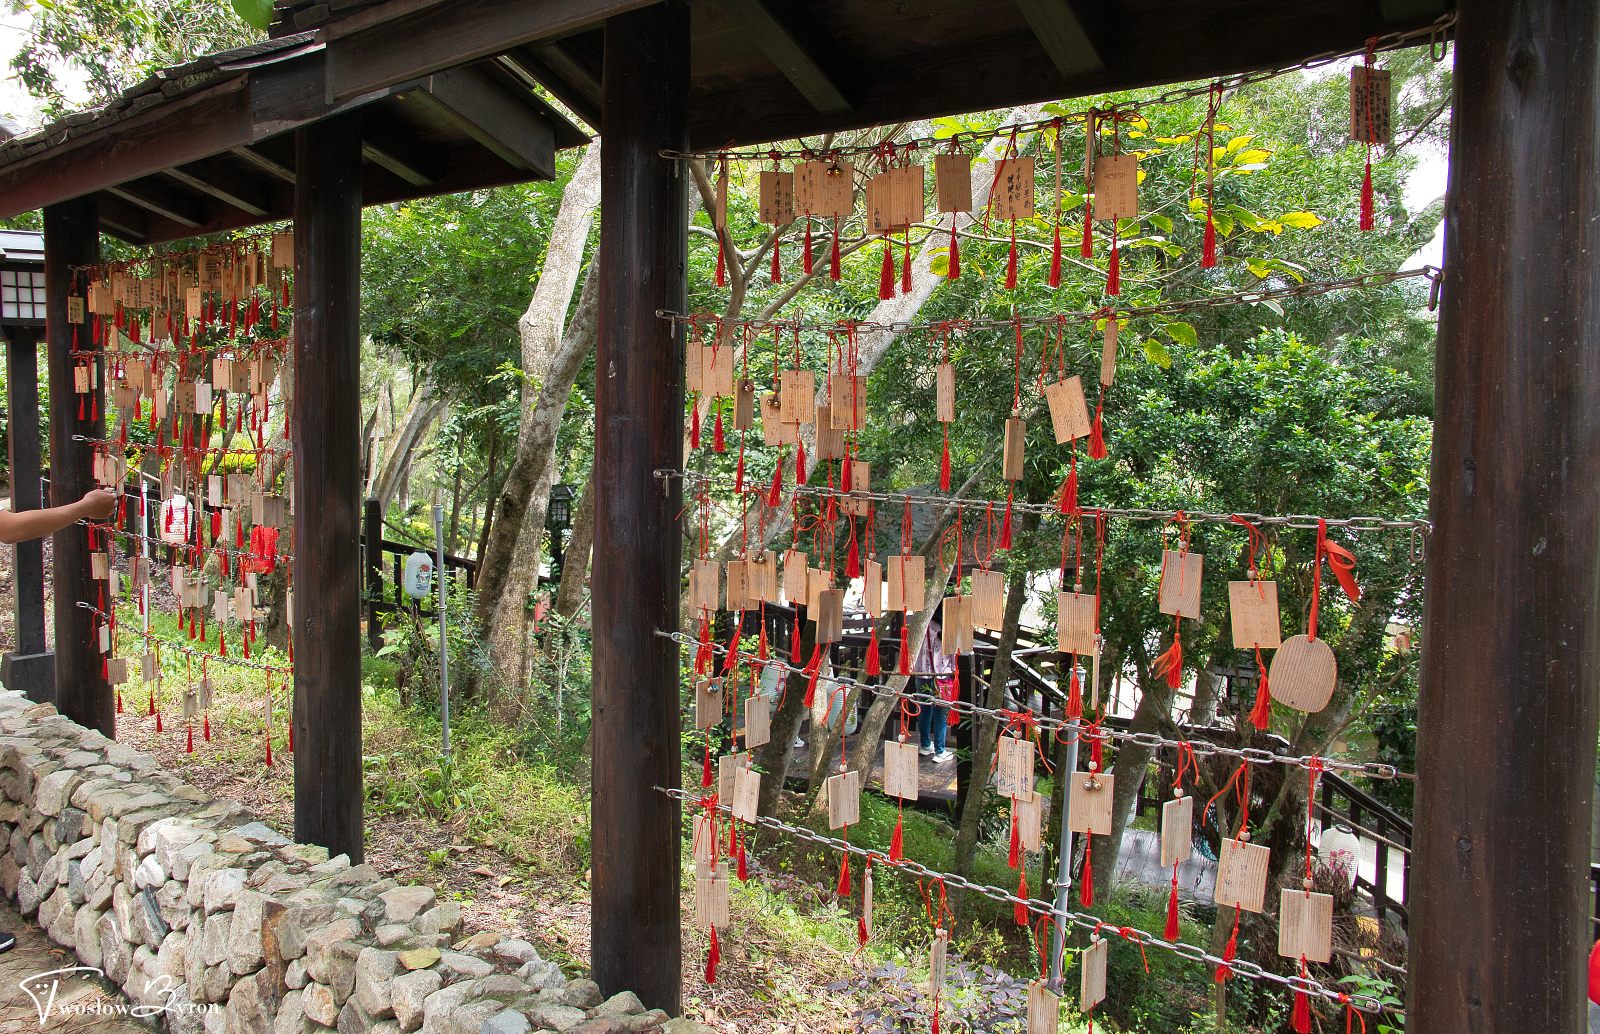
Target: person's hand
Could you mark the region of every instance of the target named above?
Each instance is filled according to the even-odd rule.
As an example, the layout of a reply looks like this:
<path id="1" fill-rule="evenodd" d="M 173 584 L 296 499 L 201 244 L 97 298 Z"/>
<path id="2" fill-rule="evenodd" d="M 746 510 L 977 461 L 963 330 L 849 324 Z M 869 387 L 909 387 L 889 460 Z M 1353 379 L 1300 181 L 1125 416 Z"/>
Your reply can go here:
<path id="1" fill-rule="evenodd" d="M 102 520 L 110 517 L 116 509 L 116 497 L 114 493 L 102 488 L 86 492 L 78 504 L 85 516 L 92 520 Z"/>

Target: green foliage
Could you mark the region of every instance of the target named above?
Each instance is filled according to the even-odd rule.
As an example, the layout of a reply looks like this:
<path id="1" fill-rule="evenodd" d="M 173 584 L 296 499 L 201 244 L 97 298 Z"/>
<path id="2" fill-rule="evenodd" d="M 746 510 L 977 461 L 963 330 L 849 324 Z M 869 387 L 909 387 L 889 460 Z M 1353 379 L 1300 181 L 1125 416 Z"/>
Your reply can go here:
<path id="1" fill-rule="evenodd" d="M 260 32 L 266 32 L 270 26 L 273 9 L 272 0 L 230 0 L 233 10 L 246 24 Z"/>

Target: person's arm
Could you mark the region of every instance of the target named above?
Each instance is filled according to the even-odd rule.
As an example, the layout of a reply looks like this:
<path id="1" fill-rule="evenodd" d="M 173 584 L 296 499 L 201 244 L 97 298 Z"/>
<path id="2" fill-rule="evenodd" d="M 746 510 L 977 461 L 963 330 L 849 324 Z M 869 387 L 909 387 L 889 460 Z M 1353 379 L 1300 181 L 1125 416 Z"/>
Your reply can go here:
<path id="1" fill-rule="evenodd" d="M 18 512 L 7 510 L 0 511 L 0 543 L 13 544 L 43 537 L 81 520 L 103 520 L 115 512 L 116 496 L 106 489 L 95 489 L 87 493 L 77 502 L 56 507 Z"/>

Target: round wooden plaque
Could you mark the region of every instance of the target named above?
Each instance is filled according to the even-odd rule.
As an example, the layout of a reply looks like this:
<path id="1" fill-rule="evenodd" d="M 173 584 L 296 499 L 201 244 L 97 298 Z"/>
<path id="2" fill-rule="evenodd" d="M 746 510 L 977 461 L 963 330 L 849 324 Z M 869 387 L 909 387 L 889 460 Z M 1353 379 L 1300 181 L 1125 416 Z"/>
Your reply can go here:
<path id="1" fill-rule="evenodd" d="M 1334 654 L 1323 639 L 1312 639 L 1302 634 L 1285 639 L 1275 654 L 1269 669 L 1269 688 L 1272 698 L 1292 708 L 1307 712 L 1319 712 L 1327 706 L 1336 683 L 1337 667 Z"/>

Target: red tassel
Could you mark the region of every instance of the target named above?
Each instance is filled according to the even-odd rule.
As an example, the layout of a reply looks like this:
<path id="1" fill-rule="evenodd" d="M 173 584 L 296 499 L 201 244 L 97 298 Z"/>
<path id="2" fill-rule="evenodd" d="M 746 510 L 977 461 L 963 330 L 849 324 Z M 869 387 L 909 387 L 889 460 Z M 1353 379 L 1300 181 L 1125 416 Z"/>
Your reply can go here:
<path id="1" fill-rule="evenodd" d="M 1085 259 L 1092 259 L 1093 252 L 1092 209 L 1086 201 L 1085 208 L 1085 216 L 1082 239 L 1080 247 L 1080 256 Z"/>
<path id="2" fill-rule="evenodd" d="M 1260 666 L 1257 693 L 1253 708 L 1249 717 L 1250 722 L 1257 730 L 1265 731 L 1270 724 L 1271 710 L 1271 701 L 1267 670 L 1264 666 Z M 1258 665 L 1260 665 L 1260 654 L 1258 648 L 1257 653 Z"/>
<path id="3" fill-rule="evenodd" d="M 704 749 L 702 779 L 701 784 L 702 788 L 710 788 L 713 784 L 713 770 L 712 766 L 709 742 L 708 740 Z"/>
<path id="4" fill-rule="evenodd" d="M 770 272 L 771 283 L 778 284 L 783 282 L 780 254 L 780 244 L 781 238 L 775 236 L 772 247 Z"/>
<path id="5" fill-rule="evenodd" d="M 836 896 L 842 899 L 850 897 L 852 888 L 848 853 L 843 859 L 836 887 Z"/>
<path id="6" fill-rule="evenodd" d="M 726 447 L 722 409 L 718 407 L 714 427 L 713 447 L 714 452 L 720 454 L 725 452 Z"/>
<path id="7" fill-rule="evenodd" d="M 940 1034 L 940 1021 L 939 1012 L 938 995 L 935 995 L 935 1001 L 934 1010 L 931 1023 L 931 1034 Z"/>
<path id="8" fill-rule="evenodd" d="M 116 694 L 116 713 L 120 714 L 124 713 L 124 710 L 122 694 L 119 687 Z"/>
<path id="9" fill-rule="evenodd" d="M 156 731 L 158 734 L 164 732 L 163 723 L 163 714 L 159 710 L 155 712 L 156 724 Z"/>
<path id="10" fill-rule="evenodd" d="M 1092 908 L 1094 900 L 1092 859 L 1092 835 L 1086 837 L 1084 862 L 1082 866 L 1079 897 L 1080 905 L 1084 908 Z"/>
<path id="11" fill-rule="evenodd" d="M 1004 513 L 998 547 L 1002 550 L 1010 549 L 1012 545 L 1012 496 L 1014 492 L 1014 487 L 1008 491 L 1007 507 Z"/>
<path id="12" fill-rule="evenodd" d="M 1172 644 L 1153 661 L 1151 669 L 1152 675 L 1164 676 L 1169 688 L 1176 689 L 1181 685 L 1182 665 L 1182 651 L 1181 636 L 1175 633 Z"/>
<path id="13" fill-rule="evenodd" d="M 187 724 L 186 743 L 186 753 L 194 753 L 194 740 L 192 722 Z"/>
<path id="14" fill-rule="evenodd" d="M 909 645 L 908 616 L 903 618 L 900 633 L 900 650 L 898 664 L 898 673 L 905 676 L 910 674 L 911 655 Z"/>
<path id="15" fill-rule="evenodd" d="M 1178 886 L 1178 863 L 1174 863 L 1173 873 L 1163 938 L 1170 942 L 1176 942 L 1180 936 Z"/>
<path id="16" fill-rule="evenodd" d="M 891 863 L 897 863 L 903 859 L 903 815 L 897 812 L 897 822 L 892 834 L 888 858 Z M 903 812 L 903 803 L 900 808 Z"/>
<path id="17" fill-rule="evenodd" d="M 1088 449 L 1089 457 L 1096 460 L 1104 459 L 1108 454 L 1103 433 L 1102 415 L 1103 409 L 1103 398 L 1097 404 L 1091 427 Z"/>
<path id="18" fill-rule="evenodd" d="M 149 699 L 147 717 L 154 717 L 157 713 L 155 705 L 153 689 L 149 690 Z"/>
<path id="19" fill-rule="evenodd" d="M 1074 656 L 1069 684 L 1069 694 L 1066 706 L 1066 718 L 1075 719 L 1082 717 L 1083 712 L 1081 680 L 1079 676 L 1076 656 Z"/>
<path id="20" fill-rule="evenodd" d="M 769 647 L 767 633 L 766 623 L 763 619 L 760 623 L 760 630 L 758 640 L 758 650 L 757 655 L 759 659 L 765 661 L 768 657 L 768 651 Z M 761 615 L 764 619 L 764 607 Z"/>
<path id="21" fill-rule="evenodd" d="M 1207 269 L 1216 267 L 1218 261 L 1216 232 L 1212 210 L 1208 206 L 1204 238 L 1201 267 Z"/>
<path id="22" fill-rule="evenodd" d="M 846 559 L 845 572 L 846 577 L 850 579 L 860 577 L 861 573 L 858 544 L 853 536 L 850 541 Z"/>
<path id="23" fill-rule="evenodd" d="M 1018 279 L 1018 250 L 1016 240 L 1016 233 L 1015 220 L 1012 220 L 1010 244 L 1008 255 L 1005 285 L 1006 289 L 1013 290 L 1017 287 Z"/>
<path id="24" fill-rule="evenodd" d="M 797 486 L 807 483 L 807 468 L 804 441 L 797 442 L 795 482 Z"/>
<path id="25" fill-rule="evenodd" d="M 868 676 L 877 676 L 881 674 L 880 650 L 876 624 L 874 623 L 872 628 L 871 635 L 864 659 L 864 674 Z"/>
<path id="26" fill-rule="evenodd" d="M 701 623 L 698 648 L 696 653 L 695 666 L 696 673 L 702 675 L 710 673 L 713 656 L 711 644 L 709 616 L 703 613 Z"/>
<path id="27" fill-rule="evenodd" d="M 721 955 L 719 940 L 715 926 L 712 926 L 710 936 L 710 943 L 705 970 L 705 980 L 707 984 L 714 984 L 716 979 L 716 972 Z"/>
<path id="28" fill-rule="evenodd" d="M 801 660 L 801 644 L 800 623 L 798 613 L 798 608 L 796 608 L 791 635 L 790 660 L 791 665 L 798 665 Z"/>
<path id="29" fill-rule="evenodd" d="M 1113 296 L 1120 295 L 1120 254 L 1118 244 L 1118 234 L 1115 222 L 1113 222 L 1113 236 L 1108 269 L 1106 293 Z"/>
<path id="30" fill-rule="evenodd" d="M 911 293 L 912 283 L 912 274 L 911 259 L 909 251 L 909 229 L 903 247 L 900 283 L 900 294 L 905 295 Z"/>
<path id="31" fill-rule="evenodd" d="M 265 756 L 264 760 L 265 766 L 269 768 L 274 766 L 270 734 L 265 734 Z"/>
<path id="32" fill-rule="evenodd" d="M 1309 998 L 1303 989 L 1297 988 L 1295 992 L 1291 1026 L 1295 1034 L 1311 1034 L 1311 1016 Z M 1302 964 L 1302 976 L 1306 968 Z"/>
<path id="33" fill-rule="evenodd" d="M 737 876 L 740 882 L 748 882 L 749 877 L 748 873 L 747 856 L 747 851 L 745 843 L 741 839 L 737 855 Z"/>
<path id="34" fill-rule="evenodd" d="M 838 218 L 835 218 L 832 239 L 830 262 L 830 277 L 832 281 L 837 282 L 841 281 L 841 259 Z"/>
<path id="35" fill-rule="evenodd" d="M 1360 230 L 1365 231 L 1372 231 L 1375 227 L 1373 188 L 1370 158 L 1366 164 L 1365 172 L 1361 190 L 1360 213 Z"/>
<path id="36" fill-rule="evenodd" d="M 954 215 L 952 215 L 951 237 L 949 251 L 949 257 L 947 273 L 947 280 L 954 281 L 960 278 L 960 262 L 959 239 L 956 231 Z"/>
<path id="37" fill-rule="evenodd" d="M 1030 913 L 1028 908 L 1024 903 L 1016 902 L 1014 906 L 1014 920 L 1016 924 L 1025 928 L 1030 926 Z M 1026 878 L 1026 871 L 1024 870 L 1019 877 L 1019 883 L 1016 896 L 1027 901 L 1029 895 L 1029 890 Z"/>
<path id="38" fill-rule="evenodd" d="M 1078 508 L 1078 479 L 1074 452 L 1069 473 L 1063 484 L 1059 499 L 1059 511 L 1063 514 L 1075 513 Z"/>
<path id="39" fill-rule="evenodd" d="M 211 732 L 209 722 L 209 714 L 207 711 L 203 717 L 203 737 L 206 742 L 211 742 Z"/>
<path id="40" fill-rule="evenodd" d="M 868 942 L 869 938 L 864 916 L 858 918 L 857 935 L 859 946 L 865 946 Z"/>
<path id="41" fill-rule="evenodd" d="M 822 644 L 816 643 L 812 656 L 805 668 L 808 678 L 807 688 L 803 701 L 804 708 L 809 709 L 813 706 L 820 669 Z"/>
<path id="42" fill-rule="evenodd" d="M 690 439 L 691 450 L 698 450 L 700 446 L 700 433 L 701 415 L 697 405 L 691 409 L 691 416 Z"/>
<path id="43" fill-rule="evenodd" d="M 880 300 L 891 300 L 894 296 L 895 272 L 890 243 L 886 240 L 884 246 L 880 274 L 878 296 Z"/>
<path id="44" fill-rule="evenodd" d="M 744 613 L 742 609 L 734 622 L 725 656 L 723 669 L 725 673 L 731 673 L 735 671 L 739 657 L 739 647 L 742 631 Z"/>
<path id="45" fill-rule="evenodd" d="M 949 492 L 951 483 L 951 460 L 948 439 L 948 425 L 945 426 L 944 439 L 940 465 L 940 491 Z"/>
<path id="46" fill-rule="evenodd" d="M 1048 285 L 1053 288 L 1058 288 L 1061 282 L 1062 262 L 1062 245 L 1061 228 L 1058 220 L 1054 230 L 1051 262 L 1048 280 Z"/>
<path id="47" fill-rule="evenodd" d="M 1010 836 L 1008 856 L 1008 868 L 1017 869 L 1020 861 L 1020 832 L 1016 814 L 1013 808 L 1012 820 L 1010 826 Z"/>
<path id="48" fill-rule="evenodd" d="M 781 459 L 775 467 L 770 489 L 768 495 L 768 506 L 775 508 L 779 506 L 781 502 L 783 489 L 782 474 L 784 465 Z"/>
<path id="49" fill-rule="evenodd" d="M 847 447 L 845 458 L 840 464 L 840 490 L 845 493 L 851 492 L 853 479 L 852 474 L 852 465 L 849 459 L 849 451 Z"/>
<path id="50" fill-rule="evenodd" d="M 736 468 L 735 489 L 735 495 L 742 496 L 744 491 L 744 476 L 745 472 L 744 449 L 744 444 L 742 439 Z"/>
<path id="51" fill-rule="evenodd" d="M 813 250 L 811 221 L 808 217 L 805 226 L 803 252 L 803 272 L 807 275 L 813 274 Z"/>
<path id="52" fill-rule="evenodd" d="M 1229 964 L 1236 958 L 1237 948 L 1237 940 L 1240 916 L 1240 910 L 1236 906 L 1236 912 L 1230 936 L 1224 948 L 1222 955 L 1223 962 L 1218 966 L 1214 977 L 1215 982 L 1222 983 L 1232 976 L 1232 970 Z"/>
<path id="53" fill-rule="evenodd" d="M 717 287 L 725 287 L 727 279 L 725 258 L 722 234 L 719 232 L 717 238 L 718 242 L 715 281 Z"/>

